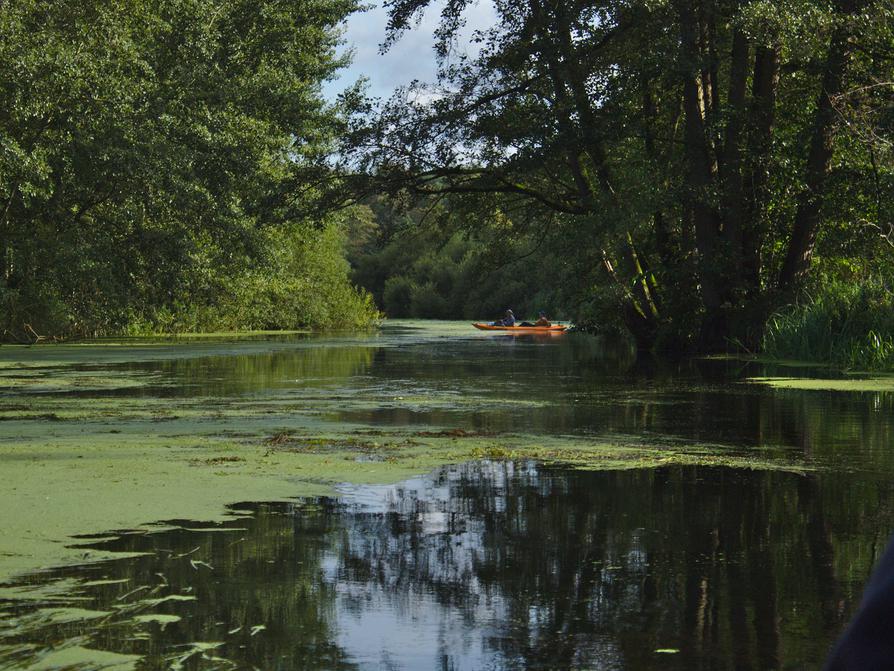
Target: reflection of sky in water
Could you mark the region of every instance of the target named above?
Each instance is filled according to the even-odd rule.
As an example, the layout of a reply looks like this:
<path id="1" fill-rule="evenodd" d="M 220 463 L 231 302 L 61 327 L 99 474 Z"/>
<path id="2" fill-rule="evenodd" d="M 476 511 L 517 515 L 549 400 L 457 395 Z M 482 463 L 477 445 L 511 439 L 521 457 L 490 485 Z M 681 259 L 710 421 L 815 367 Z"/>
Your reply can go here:
<path id="1" fill-rule="evenodd" d="M 448 468 L 439 473 L 439 478 L 424 476 L 411 478 L 396 484 L 374 485 L 356 485 L 344 483 L 335 487 L 339 502 L 352 509 L 368 513 L 374 513 L 418 511 L 420 506 L 438 513 L 458 512 L 464 502 L 456 500 L 454 488 L 464 478 L 461 470 Z M 510 463 L 482 461 L 480 470 L 489 480 L 495 506 L 505 507 L 506 488 L 509 481 L 514 478 L 523 478 L 533 483 L 537 482 L 539 471 L 535 462 Z"/>
<path id="2" fill-rule="evenodd" d="M 338 619 L 336 634 L 339 646 L 363 668 L 462 669 L 517 668 L 521 660 L 502 652 L 500 642 L 515 615 L 511 595 L 482 582 L 476 574 L 486 559 L 486 523 L 479 515 L 470 515 L 469 501 L 457 496 L 457 488 L 468 474 L 465 468 L 446 468 L 435 477 L 417 477 L 395 485 L 356 486 L 345 484 L 338 487 L 339 503 L 353 514 L 346 520 L 349 542 L 322 560 L 323 580 L 336 586 Z M 551 483 L 539 484 L 539 470 L 533 462 L 519 463 L 482 462 L 480 477 L 488 483 L 487 509 L 501 515 L 508 510 L 511 484 L 520 480 L 528 487 L 549 493 Z M 609 637 L 593 636 L 576 653 L 578 664 L 601 659 L 599 668 L 618 668 L 618 652 Z M 529 606 L 525 626 L 530 630 L 528 644 L 534 646 L 553 624 L 555 604 L 543 603 Z M 377 534 L 389 524 L 380 517 L 395 513 L 408 517 L 414 547 L 405 546 L 407 539 L 401 534 Z M 376 581 L 356 581 L 343 571 L 345 563 L 373 561 Z M 600 600 L 594 599 L 588 607 L 594 619 L 599 619 Z M 462 589 L 462 594 L 438 597 L 438 589 Z M 524 507 L 523 498 L 516 496 L 513 505 Z M 392 562 L 376 562 L 375 557 L 392 557 Z M 418 583 L 409 580 L 410 575 L 426 577 Z M 636 556 L 639 550 L 631 549 L 628 556 Z"/>
<path id="3" fill-rule="evenodd" d="M 451 668 L 475 670 L 502 663 L 486 650 L 485 639 L 489 632 L 486 619 L 475 617 L 474 626 L 470 626 L 467 613 L 444 608 L 428 594 L 405 593 L 396 595 L 383 589 L 344 584 L 339 587 L 341 611 L 336 637 L 339 645 L 363 668 L 388 668 L 393 663 L 395 668 L 438 669 L 449 656 Z M 354 600 L 362 600 L 364 605 L 353 613 L 349 604 Z"/>

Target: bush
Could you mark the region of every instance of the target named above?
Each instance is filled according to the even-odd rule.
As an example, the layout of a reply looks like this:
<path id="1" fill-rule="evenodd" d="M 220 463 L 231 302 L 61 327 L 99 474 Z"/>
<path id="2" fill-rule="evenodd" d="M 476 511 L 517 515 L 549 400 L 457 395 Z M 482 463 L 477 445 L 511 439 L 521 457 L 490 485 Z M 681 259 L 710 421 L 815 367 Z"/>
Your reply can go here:
<path id="1" fill-rule="evenodd" d="M 188 303 L 177 311 L 186 330 L 272 330 L 310 328 L 335 329 L 369 327 L 380 317 L 369 293 L 352 286 L 348 278 L 348 265 L 343 256 L 343 237 L 335 223 L 318 230 L 297 226 L 271 230 L 268 234 L 266 257 L 264 261 L 240 273 L 216 292 L 217 296 L 212 305 Z"/>
<path id="2" fill-rule="evenodd" d="M 411 315 L 412 296 L 416 286 L 412 280 L 404 276 L 399 275 L 388 278 L 384 284 L 383 306 L 387 314 L 392 317 L 405 317 Z"/>
<path id="3" fill-rule="evenodd" d="M 68 329 L 71 320 L 66 306 L 55 291 L 45 286 L 31 286 L 24 288 L 11 288 L 0 280 L 0 334 L 6 333 L 7 339 L 18 340 L 29 340 L 28 335 L 23 332 L 26 324 L 41 334 L 61 332 Z"/>
<path id="4" fill-rule="evenodd" d="M 410 306 L 410 314 L 423 318 L 446 319 L 451 318 L 450 312 L 447 301 L 439 292 L 435 284 L 430 281 L 421 285 L 415 286 L 412 292 Z"/>
<path id="5" fill-rule="evenodd" d="M 93 273 L 72 273 L 67 286 L 28 284 L 29 291 L 0 284 L 0 334 L 7 330 L 6 339 L 21 341 L 28 340 L 23 324 L 30 324 L 39 334 L 89 337 L 100 335 L 143 335 L 161 333 L 258 330 L 321 329 L 350 329 L 370 327 L 381 317 L 369 293 L 351 285 L 348 275 L 349 267 L 343 255 L 343 236 L 336 223 L 331 223 L 319 229 L 299 224 L 263 231 L 255 260 L 244 258 L 232 269 L 217 268 L 209 257 L 197 258 L 194 267 L 164 300 L 144 301 L 139 293 L 113 277 L 104 266 L 97 264 Z"/>

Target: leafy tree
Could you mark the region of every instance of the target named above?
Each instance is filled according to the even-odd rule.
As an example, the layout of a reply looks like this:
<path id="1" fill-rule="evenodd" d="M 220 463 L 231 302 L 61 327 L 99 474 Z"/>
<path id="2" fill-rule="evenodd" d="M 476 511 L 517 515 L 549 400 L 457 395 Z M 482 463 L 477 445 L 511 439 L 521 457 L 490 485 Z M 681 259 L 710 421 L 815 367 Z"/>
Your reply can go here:
<path id="1" fill-rule="evenodd" d="M 894 7 L 889 0 L 837 0 L 830 4 L 801 0 L 773 3 L 762 0 L 557 1 L 530 0 L 520 3 L 497 0 L 495 25 L 476 35 L 481 51 L 475 58 L 453 57 L 452 49 L 467 1 L 447 3 L 436 35 L 440 66 L 436 87 L 412 84 L 354 130 L 349 168 L 373 176 L 380 189 L 421 195 L 456 194 L 491 204 L 496 197 L 504 210 L 548 223 L 548 235 L 573 243 L 578 276 L 588 286 L 614 287 L 625 322 L 641 346 L 693 344 L 703 349 L 720 348 L 731 338 L 757 344 L 767 316 L 809 283 L 815 259 L 825 246 L 828 256 L 861 258 L 854 245 L 869 225 L 886 232 L 884 198 L 894 184 L 894 167 L 879 145 L 890 147 L 890 95 L 894 78 L 894 54 L 891 50 Z M 388 41 L 395 41 L 430 5 L 429 0 L 392 0 Z M 842 117 L 863 119 L 856 137 Z M 876 234 L 859 251 L 882 244 Z"/>
<path id="2" fill-rule="evenodd" d="M 283 242 L 271 227 L 284 227 L 295 246 L 318 237 L 303 215 L 315 193 L 305 186 L 324 172 L 322 161 L 339 126 L 340 110 L 323 102 L 319 85 L 342 65 L 334 51 L 338 38 L 335 26 L 358 5 L 352 0 L 260 0 L 21 0 L 0 6 L 0 300 L 5 329 L 32 322 L 37 329 L 84 334 L 113 332 L 162 309 L 175 310 L 184 303 L 214 304 L 227 278 L 242 278 L 246 267 L 268 257 L 271 241 Z"/>
<path id="3" fill-rule="evenodd" d="M 349 236 L 365 242 L 353 248 L 349 257 L 353 267 L 352 280 L 369 291 L 388 316 L 448 319 L 493 319 L 501 316 L 509 306 L 520 316 L 532 316 L 544 308 L 554 319 L 569 313 L 580 297 L 573 284 L 568 283 L 569 291 L 543 289 L 555 285 L 555 278 L 564 277 L 568 270 L 562 261 L 560 251 L 531 236 L 524 223 L 511 220 L 498 210 L 485 214 L 480 207 L 471 212 L 449 199 L 423 201 L 419 206 L 406 211 L 388 205 L 387 199 L 375 198 L 367 205 L 354 208 Z"/>

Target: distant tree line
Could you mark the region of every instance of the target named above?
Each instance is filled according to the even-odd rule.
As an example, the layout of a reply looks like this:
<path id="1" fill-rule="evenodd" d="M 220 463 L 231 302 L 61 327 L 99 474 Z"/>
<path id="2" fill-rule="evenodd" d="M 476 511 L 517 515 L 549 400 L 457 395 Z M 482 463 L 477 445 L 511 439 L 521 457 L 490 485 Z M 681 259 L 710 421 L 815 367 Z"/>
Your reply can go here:
<path id="1" fill-rule="evenodd" d="M 342 110 L 323 101 L 319 85 L 343 64 L 336 55 L 337 25 L 358 6 L 354 0 L 17 0 L 0 4 L 0 333 L 15 340 L 34 338 L 38 334 L 89 335 L 160 330 L 364 325 L 377 316 L 369 297 L 348 282 L 341 225 L 335 216 L 308 217 L 326 157 L 342 124 Z"/>
<path id="2" fill-rule="evenodd" d="M 524 227 L 498 210 L 486 212 L 479 208 L 469 211 L 447 200 L 428 199 L 408 209 L 380 196 L 352 209 L 349 224 L 348 260 L 352 263 L 352 280 L 370 292 L 387 317 L 484 320 L 501 318 L 507 309 L 513 309 L 519 318 L 534 317 L 543 309 L 554 319 L 565 318 L 579 312 L 576 294 L 564 291 L 564 278 L 569 269 L 557 248 L 531 235 Z"/>
<path id="3" fill-rule="evenodd" d="M 446 4 L 436 36 L 440 65 L 437 85 L 414 84 L 398 92 L 374 114 L 359 117 L 342 153 L 347 171 L 372 190 L 423 200 L 446 197 L 484 213 L 499 211 L 514 221 L 531 223 L 510 233 L 520 242 L 547 236 L 570 270 L 557 277 L 595 300 L 576 303 L 596 309 L 596 316 L 617 314 L 642 347 L 714 350 L 732 345 L 759 348 L 770 316 L 831 286 L 831 282 L 891 284 L 894 213 L 894 5 L 891 0 L 785 0 L 662 0 L 654 1 L 530 0 L 494 3 L 498 20 L 474 39 L 481 51 L 473 57 L 457 57 L 454 48 L 468 0 Z M 429 7 L 430 0 L 393 0 L 387 42 L 399 39 Z M 492 217 L 481 217 L 482 229 L 491 226 Z M 875 307 L 891 311 L 891 299 Z"/>

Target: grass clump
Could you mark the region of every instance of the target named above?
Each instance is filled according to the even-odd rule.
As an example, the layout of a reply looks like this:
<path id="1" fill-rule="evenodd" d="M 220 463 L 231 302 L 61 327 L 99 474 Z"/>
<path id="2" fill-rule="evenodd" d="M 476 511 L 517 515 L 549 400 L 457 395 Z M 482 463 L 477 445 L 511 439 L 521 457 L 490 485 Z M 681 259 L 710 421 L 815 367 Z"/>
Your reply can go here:
<path id="1" fill-rule="evenodd" d="M 858 370 L 894 370 L 894 298 L 888 283 L 877 279 L 858 284 L 830 283 L 813 295 L 807 295 L 796 304 L 780 310 L 769 319 L 763 340 L 763 352 L 770 357 L 822 362 Z"/>

